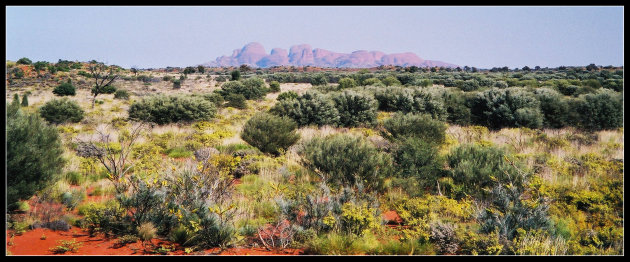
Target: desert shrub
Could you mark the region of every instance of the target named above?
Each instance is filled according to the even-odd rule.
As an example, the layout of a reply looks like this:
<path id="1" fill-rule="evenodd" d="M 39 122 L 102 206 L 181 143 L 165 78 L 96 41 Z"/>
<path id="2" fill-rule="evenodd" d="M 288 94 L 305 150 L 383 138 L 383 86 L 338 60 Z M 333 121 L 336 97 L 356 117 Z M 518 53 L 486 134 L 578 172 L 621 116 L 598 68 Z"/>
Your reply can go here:
<path id="1" fill-rule="evenodd" d="M 540 103 L 533 94 L 523 90 L 514 88 L 502 89 L 493 88 L 477 94 L 471 101 L 471 111 L 474 123 L 494 129 L 498 129 L 504 127 L 519 127 L 538 128 L 542 127 L 543 117 L 539 107 Z"/>
<path id="2" fill-rule="evenodd" d="M 182 82 L 183 80 L 176 79 L 174 80 L 173 81 L 173 89 L 180 89 L 181 87 Z"/>
<path id="3" fill-rule="evenodd" d="M 376 86 L 383 85 L 383 83 L 377 78 L 368 78 L 364 80 L 363 80 L 361 85 L 366 86 Z"/>
<path id="4" fill-rule="evenodd" d="M 469 79 L 471 80 L 462 81 L 458 83 L 458 88 L 459 88 L 463 91 L 468 92 L 473 91 L 479 89 L 480 85 L 478 81 L 474 79 Z"/>
<path id="5" fill-rule="evenodd" d="M 441 160 L 438 154 L 437 146 L 431 143 L 414 137 L 410 137 L 401 141 L 394 154 L 394 160 L 402 178 L 413 178 L 420 184 L 420 188 L 424 188 L 428 187 L 432 188 L 436 186 L 436 182 L 441 175 Z"/>
<path id="6" fill-rule="evenodd" d="M 54 88 L 52 92 L 56 95 L 59 96 L 74 96 L 76 93 L 76 89 L 74 85 L 73 86 L 69 79 L 68 82 L 63 83 L 60 85 Z"/>
<path id="7" fill-rule="evenodd" d="M 442 120 L 446 118 L 447 113 L 442 101 L 425 91 L 399 87 L 389 87 L 385 88 L 380 88 L 375 91 L 374 96 L 378 102 L 380 110 L 387 111 L 399 111 L 405 113 L 411 112 L 418 113 L 426 113 L 431 115 L 434 117 Z"/>
<path id="8" fill-rule="evenodd" d="M 238 81 L 240 79 L 241 75 L 240 71 L 236 70 L 235 70 L 231 72 L 231 80 L 236 81 Z"/>
<path id="9" fill-rule="evenodd" d="M 16 61 L 17 64 L 30 65 L 32 64 L 32 62 L 29 58 L 23 57 Z"/>
<path id="10" fill-rule="evenodd" d="M 539 88 L 534 91 L 536 97 L 540 102 L 540 108 L 542 113 L 544 117 L 543 122 L 543 126 L 547 127 L 558 128 L 564 127 L 567 123 L 567 117 L 569 108 L 567 102 L 561 94 L 552 89 L 546 88 Z"/>
<path id="11" fill-rule="evenodd" d="M 193 154 L 193 152 L 183 147 L 173 147 L 175 148 L 168 149 L 166 152 L 169 157 L 176 158 L 187 158 L 192 156 Z"/>
<path id="12" fill-rule="evenodd" d="M 128 222 L 125 219 L 125 210 L 115 201 L 109 201 L 105 203 L 97 203 L 93 202 L 83 206 L 79 206 L 78 210 L 80 215 L 85 215 L 80 225 L 87 230 L 91 237 L 97 233 L 114 234 L 114 235 L 123 234 L 127 232 L 131 232 Z"/>
<path id="13" fill-rule="evenodd" d="M 297 129 L 297 125 L 294 121 L 287 117 L 278 117 L 278 116 L 266 113 L 259 113 L 250 118 L 245 124 L 241 136 L 242 139 L 251 145 L 256 147 L 263 152 L 277 155 L 284 151 L 289 147 L 297 142 L 300 136 L 296 131 Z"/>
<path id="14" fill-rule="evenodd" d="M 274 93 L 279 92 L 281 91 L 280 87 L 280 83 L 277 81 L 271 81 L 269 85 L 271 86 L 269 87 L 271 92 Z"/>
<path id="15" fill-rule="evenodd" d="M 60 202 L 66 206 L 69 210 L 71 210 L 75 208 L 86 198 L 86 194 L 84 189 L 78 190 L 79 189 L 74 189 L 63 193 L 61 196 Z"/>
<path id="16" fill-rule="evenodd" d="M 343 93 L 333 96 L 332 99 L 339 114 L 339 122 L 341 126 L 350 127 L 354 127 L 362 124 L 373 125 L 376 121 L 378 102 L 373 98 L 371 96 L 358 93 L 351 91 L 344 91 Z"/>
<path id="17" fill-rule="evenodd" d="M 117 89 L 116 87 L 111 85 L 107 85 L 107 86 L 102 87 L 100 93 L 105 94 L 111 94 L 115 93 Z"/>
<path id="18" fill-rule="evenodd" d="M 490 205 L 484 209 L 478 217 L 478 220 L 481 225 L 480 232 L 486 233 L 497 232 L 501 241 L 512 240 L 518 236 L 518 231 L 526 232 L 541 229 L 548 231 L 551 227 L 551 221 L 548 215 L 548 211 L 549 207 L 543 198 L 537 197 L 525 200 L 523 194 L 523 187 L 506 184 L 497 184 L 492 190 L 490 194 Z M 512 243 L 507 243 L 504 245 L 509 245 Z"/>
<path id="19" fill-rule="evenodd" d="M 218 92 L 214 92 L 212 93 L 205 93 L 200 96 L 204 98 L 204 99 L 212 103 L 217 107 L 223 107 L 226 99 L 220 94 Z"/>
<path id="20" fill-rule="evenodd" d="M 72 185 L 80 185 L 85 181 L 85 177 L 78 172 L 70 171 L 72 172 L 67 172 L 65 178 L 68 183 Z"/>
<path id="21" fill-rule="evenodd" d="M 280 93 L 276 99 L 278 101 L 294 99 L 297 99 L 299 95 L 296 92 L 292 91 L 286 91 L 288 92 L 284 92 Z"/>
<path id="22" fill-rule="evenodd" d="M 242 81 L 232 81 L 222 84 L 220 92 L 224 97 L 231 93 L 244 95 L 247 100 L 255 99 L 259 99 L 263 97 L 266 93 L 267 89 L 263 80 L 259 78 L 249 78 Z"/>
<path id="23" fill-rule="evenodd" d="M 128 100 L 130 96 L 128 91 L 127 90 L 119 89 L 121 90 L 117 90 L 114 94 L 114 98 L 116 99 L 119 99 Z"/>
<path id="24" fill-rule="evenodd" d="M 588 94 L 580 97 L 575 107 L 576 113 L 579 114 L 580 126 L 588 130 L 614 129 L 623 126 L 623 98 L 621 94 L 616 92 L 605 89 L 601 89 L 595 94 Z"/>
<path id="25" fill-rule="evenodd" d="M 239 109 L 243 109 L 247 108 L 246 97 L 241 94 L 230 93 L 225 96 L 225 100 L 228 102 L 224 106 L 237 108 Z"/>
<path id="26" fill-rule="evenodd" d="M 447 157 L 447 162 L 450 168 L 447 174 L 450 179 L 452 179 L 452 184 L 447 185 L 448 190 L 454 197 L 461 198 L 470 195 L 479 198 L 483 198 L 488 197 L 489 192 L 499 183 L 512 183 L 516 186 L 522 186 L 523 180 L 526 176 L 514 165 L 519 164 L 514 160 L 510 160 L 504 150 L 490 146 L 480 146 L 472 144 L 464 144 L 453 149 Z"/>
<path id="27" fill-rule="evenodd" d="M 504 245 L 499 242 L 499 236 L 495 232 L 488 234 L 479 234 L 471 229 L 459 234 L 460 244 L 460 253 L 467 255 L 499 255 L 503 251 Z"/>
<path id="28" fill-rule="evenodd" d="M 69 122 L 76 123 L 82 120 L 84 116 L 84 112 L 79 105 L 75 102 L 66 98 L 61 99 L 55 99 L 48 102 L 43 106 L 39 110 L 40 116 L 45 119 L 50 123 L 59 124 Z"/>
<path id="29" fill-rule="evenodd" d="M 156 235 L 157 230 L 151 222 L 146 222 L 142 224 L 137 228 L 138 235 L 140 240 L 144 242 L 149 241 L 150 241 L 157 236 Z"/>
<path id="30" fill-rule="evenodd" d="M 444 108 L 446 111 L 446 120 L 447 122 L 459 125 L 469 125 L 471 122 L 471 109 L 467 106 L 469 96 L 461 91 L 448 91 L 443 93 L 441 97 L 444 102 Z"/>
<path id="31" fill-rule="evenodd" d="M 430 229 L 431 233 L 430 239 L 435 243 L 436 251 L 439 254 L 455 254 L 459 247 L 457 238 L 455 232 L 454 228 L 456 228 L 451 224 L 438 222 L 431 225 Z"/>
<path id="32" fill-rule="evenodd" d="M 605 88 L 613 90 L 617 92 L 622 92 L 623 90 L 624 85 L 623 84 L 623 79 L 608 79 L 604 81 L 603 86 Z"/>
<path id="33" fill-rule="evenodd" d="M 430 143 L 435 143 L 439 144 L 444 142 L 446 126 L 443 122 L 431 118 L 430 116 L 422 114 L 411 114 L 413 113 L 406 114 L 398 113 L 385 121 L 383 125 L 385 130 L 383 133 L 384 137 L 394 140 L 410 137 L 415 137 Z"/>
<path id="34" fill-rule="evenodd" d="M 161 125 L 170 123 L 198 121 L 205 120 L 210 120 L 216 112 L 216 107 L 211 103 L 200 97 L 176 95 L 172 96 L 158 95 L 146 98 L 138 102 L 134 102 L 130 107 L 129 112 L 129 119 L 151 122 Z"/>
<path id="35" fill-rule="evenodd" d="M 499 88 L 508 88 L 508 83 L 506 81 L 500 80 L 498 81 L 496 81 L 493 86 Z"/>
<path id="36" fill-rule="evenodd" d="M 403 84 L 394 76 L 388 76 L 381 80 L 381 82 L 386 86 L 398 86 Z"/>
<path id="37" fill-rule="evenodd" d="M 347 202 L 342 206 L 341 221 L 341 228 L 344 232 L 357 235 L 363 235 L 367 233 L 371 229 L 380 227 L 380 219 L 375 215 L 376 210 L 367 206 L 366 204 L 361 205 L 357 205 L 351 202 Z"/>
<path id="38" fill-rule="evenodd" d="M 24 107 L 25 107 L 29 106 L 28 95 L 28 93 L 25 93 L 22 98 L 21 106 Z"/>
<path id="39" fill-rule="evenodd" d="M 49 248 L 50 251 L 55 254 L 64 254 L 68 252 L 76 253 L 81 246 L 82 246 L 82 242 L 78 242 L 74 239 L 70 241 L 68 240 L 61 240 L 57 241 L 57 246 Z"/>
<path id="40" fill-rule="evenodd" d="M 351 78 L 349 78 L 345 77 L 347 78 L 342 78 L 338 81 L 339 87 L 339 89 L 351 88 L 357 86 L 356 82 Z"/>
<path id="41" fill-rule="evenodd" d="M 333 102 L 320 93 L 314 92 L 308 92 L 295 99 L 291 99 L 279 101 L 275 106 L 270 109 L 270 113 L 280 116 L 286 116 L 294 120 L 300 127 L 313 124 L 318 126 L 329 125 L 336 125 L 339 121 L 339 113 Z"/>
<path id="42" fill-rule="evenodd" d="M 325 137 L 316 137 L 305 143 L 299 153 L 303 158 L 304 165 L 312 170 L 317 170 L 320 175 L 328 182 L 336 186 L 343 185 L 347 185 L 352 186 L 357 182 L 365 184 L 366 188 L 373 189 L 379 189 L 383 186 L 381 181 L 392 174 L 393 170 L 391 169 L 392 159 L 388 154 L 379 152 L 377 148 L 361 137 L 357 137 L 343 134 L 337 134 Z"/>

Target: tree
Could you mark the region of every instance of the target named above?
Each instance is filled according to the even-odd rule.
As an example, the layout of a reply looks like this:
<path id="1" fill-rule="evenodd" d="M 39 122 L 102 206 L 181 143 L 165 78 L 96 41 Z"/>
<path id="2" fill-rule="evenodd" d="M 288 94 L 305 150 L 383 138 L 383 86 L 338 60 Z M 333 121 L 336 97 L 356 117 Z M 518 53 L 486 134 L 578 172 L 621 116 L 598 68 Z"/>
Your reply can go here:
<path id="1" fill-rule="evenodd" d="M 55 180 L 55 176 L 61 172 L 64 165 L 64 159 L 62 158 L 63 150 L 61 139 L 56 128 L 45 124 L 37 115 L 24 112 L 18 107 L 11 105 L 7 109 L 6 138 L 6 166 L 7 204 L 10 205 L 22 199 L 28 199 L 36 192 L 44 188 L 50 184 Z"/>
<path id="2" fill-rule="evenodd" d="M 132 66 L 130 70 L 134 75 L 135 76 L 137 77 L 138 69 L 136 66 Z"/>
<path id="3" fill-rule="evenodd" d="M 115 72 L 113 66 L 107 66 L 101 62 L 91 61 L 88 68 L 90 72 L 91 77 L 95 79 L 95 84 L 91 91 L 93 95 L 92 108 L 94 108 L 96 98 L 99 94 L 104 93 L 104 89 L 115 81 L 119 76 Z"/>
<path id="4" fill-rule="evenodd" d="M 124 129 L 119 131 L 118 136 L 113 136 L 100 129 L 96 130 L 98 137 L 96 140 L 84 141 L 78 141 L 77 154 L 82 157 L 95 157 L 107 170 L 109 175 L 109 179 L 113 182 L 118 193 L 121 193 L 125 186 L 120 183 L 127 173 L 132 169 L 134 165 L 131 161 L 131 153 L 133 146 L 137 140 L 142 135 L 142 131 L 146 129 L 146 125 L 142 122 L 132 124 L 131 130 Z M 114 137 L 119 137 L 115 141 Z"/>
<path id="5" fill-rule="evenodd" d="M 189 74 L 195 73 L 195 71 L 196 71 L 194 67 L 188 66 L 190 67 L 186 67 L 183 72 L 186 77 Z"/>
<path id="6" fill-rule="evenodd" d="M 200 65 L 197 67 L 197 71 L 200 73 L 205 73 L 205 69 L 204 66 Z"/>
<path id="7" fill-rule="evenodd" d="M 339 85 L 339 89 L 343 89 L 355 87 L 356 86 L 356 82 L 351 78 L 346 78 L 348 77 L 344 78 L 343 78 L 338 81 Z"/>
<path id="8" fill-rule="evenodd" d="M 231 76 L 233 81 L 237 81 L 239 80 L 241 76 L 240 71 L 236 70 L 235 70 L 231 72 Z"/>
<path id="9" fill-rule="evenodd" d="M 287 117 L 281 117 L 262 112 L 255 115 L 247 121 L 241 134 L 241 138 L 249 144 L 258 148 L 263 152 L 278 155 L 297 142 L 300 136 L 297 132 L 297 125 L 294 121 Z"/>
<path id="10" fill-rule="evenodd" d="M 23 107 L 27 107 L 29 104 L 28 97 L 28 93 L 25 93 L 22 98 L 21 106 Z"/>
<path id="11" fill-rule="evenodd" d="M 43 61 L 39 61 L 33 64 L 33 65 L 38 77 L 40 77 L 40 71 L 46 68 L 48 64 L 48 62 Z"/>
<path id="12" fill-rule="evenodd" d="M 24 57 L 22 58 L 21 58 L 16 62 L 17 64 L 30 65 L 32 64 L 32 61 L 29 59 L 25 57 Z"/>

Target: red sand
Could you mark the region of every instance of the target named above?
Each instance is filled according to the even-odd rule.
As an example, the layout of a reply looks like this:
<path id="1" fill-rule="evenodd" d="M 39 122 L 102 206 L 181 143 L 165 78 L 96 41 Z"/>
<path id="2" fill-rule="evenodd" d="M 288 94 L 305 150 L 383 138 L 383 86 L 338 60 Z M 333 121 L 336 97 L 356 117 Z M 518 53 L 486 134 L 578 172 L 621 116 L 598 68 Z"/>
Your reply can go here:
<path id="1" fill-rule="evenodd" d="M 395 212 L 397 211 L 390 210 L 382 214 L 383 220 L 385 220 L 386 224 L 400 224 L 403 222 L 399 215 Z"/>
<path id="2" fill-rule="evenodd" d="M 89 237 L 87 232 L 78 228 L 73 228 L 68 231 L 53 231 L 49 229 L 43 229 L 39 228 L 25 232 L 21 235 L 16 235 L 11 239 L 12 231 L 7 232 L 7 249 L 11 255 L 153 255 L 155 254 L 145 252 L 140 242 L 132 243 L 119 248 L 114 248 L 117 238 L 105 238 L 102 236 Z M 296 255 L 300 255 L 304 251 L 297 249 L 290 249 L 269 251 L 264 248 L 230 248 L 223 250 L 219 248 L 213 248 L 202 252 L 190 253 L 194 255 Z M 59 245 L 58 240 L 64 240 L 68 241 L 74 239 L 81 244 L 76 253 L 68 252 L 64 254 L 55 254 L 49 249 Z M 175 244 L 175 250 L 167 254 L 169 255 L 186 255 L 182 247 Z M 157 247 L 161 245 L 174 245 L 166 241 L 155 239 L 151 242 Z M 46 235 L 46 239 L 42 240 L 42 235 Z"/>

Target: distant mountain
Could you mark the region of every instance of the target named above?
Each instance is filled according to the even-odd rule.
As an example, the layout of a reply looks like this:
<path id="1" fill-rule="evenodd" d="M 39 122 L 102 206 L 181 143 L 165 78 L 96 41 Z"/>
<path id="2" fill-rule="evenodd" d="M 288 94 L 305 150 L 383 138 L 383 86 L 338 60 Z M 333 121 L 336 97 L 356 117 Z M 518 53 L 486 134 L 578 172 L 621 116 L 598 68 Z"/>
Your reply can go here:
<path id="1" fill-rule="evenodd" d="M 246 45 L 241 49 L 234 50 L 231 56 L 224 56 L 218 57 L 215 61 L 204 64 L 206 66 L 216 67 L 248 65 L 253 67 L 296 66 L 332 67 L 353 68 L 364 68 L 375 67 L 383 65 L 430 67 L 450 67 L 454 68 L 459 66 L 453 64 L 432 60 L 425 60 L 410 52 L 393 54 L 388 54 L 378 51 L 367 51 L 363 50 L 355 51 L 349 54 L 339 53 L 318 48 L 312 49 L 309 44 L 294 45 L 288 51 L 281 48 L 273 48 L 268 55 L 261 43 L 253 42 Z"/>

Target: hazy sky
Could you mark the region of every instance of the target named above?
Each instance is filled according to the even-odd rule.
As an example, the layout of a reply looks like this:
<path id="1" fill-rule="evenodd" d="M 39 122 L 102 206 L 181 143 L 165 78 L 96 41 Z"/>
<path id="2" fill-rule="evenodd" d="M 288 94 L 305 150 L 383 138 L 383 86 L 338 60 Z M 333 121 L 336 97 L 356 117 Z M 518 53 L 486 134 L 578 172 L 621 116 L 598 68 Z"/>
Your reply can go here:
<path id="1" fill-rule="evenodd" d="M 94 59 L 126 67 L 137 66 L 141 68 L 196 65 L 214 60 L 221 55 L 231 55 L 234 49 L 239 49 L 249 42 L 260 42 L 268 53 L 275 47 L 289 49 L 292 45 L 305 43 L 317 48 L 346 53 L 358 50 L 379 51 L 390 53 L 413 52 L 424 59 L 485 68 L 509 66 L 510 68 L 528 66 L 556 67 L 562 65 L 623 65 L 623 7 L 434 7 L 412 6 L 313 6 L 309 7 L 287 6 L 265 7 L 261 6 L 233 7 L 224 6 L 174 7 L 161 6 L 109 7 L 49 6 L 45 7 L 7 6 L 6 11 L 6 58 L 14 61 L 22 57 L 53 62 L 59 59 L 85 61 Z"/>

